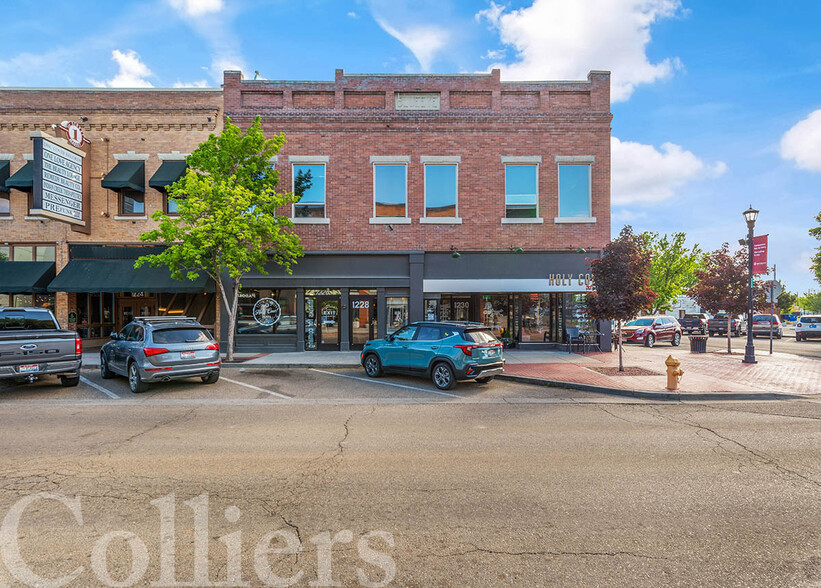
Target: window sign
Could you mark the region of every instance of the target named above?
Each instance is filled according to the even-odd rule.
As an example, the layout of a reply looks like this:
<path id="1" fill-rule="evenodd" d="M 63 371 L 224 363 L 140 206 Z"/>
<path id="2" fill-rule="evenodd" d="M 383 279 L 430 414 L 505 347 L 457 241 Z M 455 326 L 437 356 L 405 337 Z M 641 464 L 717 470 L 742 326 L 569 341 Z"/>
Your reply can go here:
<path id="1" fill-rule="evenodd" d="M 292 289 L 246 289 L 241 290 L 239 297 L 237 325 L 237 335 L 268 334 L 296 334 L 296 291 Z"/>
<path id="2" fill-rule="evenodd" d="M 590 165 L 559 165 L 559 217 L 563 218 L 592 217 L 590 206 Z"/>
<path id="3" fill-rule="evenodd" d="M 538 165 L 530 165 L 508 164 L 505 168 L 505 201 L 507 218 L 538 218 Z"/>

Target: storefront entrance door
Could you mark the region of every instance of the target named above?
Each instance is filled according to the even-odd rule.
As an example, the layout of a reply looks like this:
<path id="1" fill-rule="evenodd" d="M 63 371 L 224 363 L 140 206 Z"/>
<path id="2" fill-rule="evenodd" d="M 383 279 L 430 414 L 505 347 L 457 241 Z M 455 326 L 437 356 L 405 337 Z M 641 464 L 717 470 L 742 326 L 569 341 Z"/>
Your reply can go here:
<path id="1" fill-rule="evenodd" d="M 148 296 L 128 296 L 122 295 L 116 298 L 117 318 L 115 325 L 118 332 L 127 324 L 131 322 L 135 317 L 144 316 L 157 316 L 157 306 L 156 297 L 152 295 Z"/>
<path id="2" fill-rule="evenodd" d="M 339 313 L 340 305 L 340 296 L 317 296 L 318 317 L 317 326 L 317 350 L 334 350 L 338 351 L 340 348 L 340 330 L 339 325 L 340 317 Z"/>
<path id="3" fill-rule="evenodd" d="M 376 296 L 363 296 L 355 295 L 350 297 L 350 309 L 349 313 L 350 327 L 350 348 L 353 350 L 359 350 L 363 349 L 366 342 L 375 338 L 376 326 Z"/>
<path id="4" fill-rule="evenodd" d="M 457 321 L 472 321 L 471 302 L 472 302 L 471 297 L 459 297 L 453 296 L 453 303 L 452 320 Z"/>

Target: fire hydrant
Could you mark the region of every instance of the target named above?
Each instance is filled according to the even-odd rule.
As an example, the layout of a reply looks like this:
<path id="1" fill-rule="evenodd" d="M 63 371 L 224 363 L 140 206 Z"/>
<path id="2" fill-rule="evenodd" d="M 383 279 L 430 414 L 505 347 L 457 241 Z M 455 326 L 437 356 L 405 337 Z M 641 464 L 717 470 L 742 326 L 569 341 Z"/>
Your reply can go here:
<path id="1" fill-rule="evenodd" d="M 681 377 L 684 373 L 684 370 L 679 369 L 681 362 L 671 355 L 666 359 L 665 364 L 667 367 L 667 383 L 666 388 L 670 390 L 678 390 Z"/>

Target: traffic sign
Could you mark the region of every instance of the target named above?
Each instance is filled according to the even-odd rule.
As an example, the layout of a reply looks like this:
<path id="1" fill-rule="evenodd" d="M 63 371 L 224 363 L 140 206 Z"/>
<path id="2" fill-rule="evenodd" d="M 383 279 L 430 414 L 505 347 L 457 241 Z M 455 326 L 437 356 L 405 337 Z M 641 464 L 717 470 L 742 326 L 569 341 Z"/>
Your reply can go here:
<path id="1" fill-rule="evenodd" d="M 782 293 L 783 289 L 782 285 L 778 281 L 774 280 L 769 281 L 765 282 L 765 290 L 767 298 L 766 301 L 769 303 L 773 303 L 777 302 L 778 296 Z"/>

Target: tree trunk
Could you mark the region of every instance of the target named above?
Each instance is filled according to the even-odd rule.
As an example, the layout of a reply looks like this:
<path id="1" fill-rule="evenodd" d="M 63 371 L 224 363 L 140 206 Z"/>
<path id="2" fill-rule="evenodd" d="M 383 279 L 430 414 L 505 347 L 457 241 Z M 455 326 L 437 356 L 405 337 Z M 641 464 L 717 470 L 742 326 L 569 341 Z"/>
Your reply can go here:
<path id="1" fill-rule="evenodd" d="M 622 332 L 622 323 L 620 319 L 617 323 L 618 342 L 619 360 L 619 372 L 624 371 L 622 349 L 623 351 Z"/>
<path id="2" fill-rule="evenodd" d="M 229 300 L 228 295 L 218 275 L 215 279 L 216 285 L 228 315 L 228 347 L 226 357 L 226 361 L 232 361 L 234 358 L 234 337 L 238 304 L 238 299 L 239 279 L 233 279 L 232 289 L 233 295 L 233 301 Z"/>

